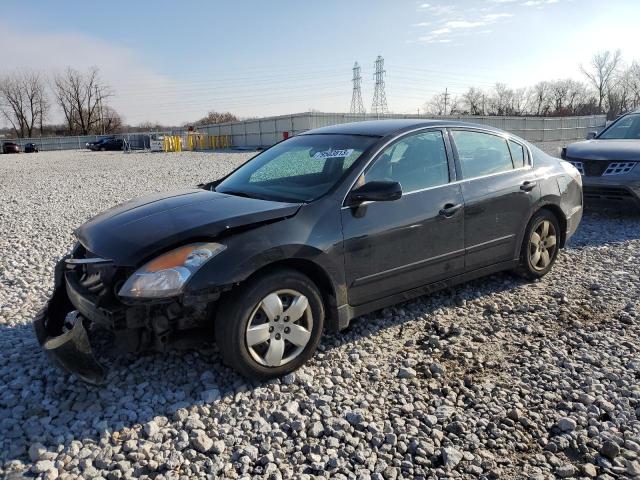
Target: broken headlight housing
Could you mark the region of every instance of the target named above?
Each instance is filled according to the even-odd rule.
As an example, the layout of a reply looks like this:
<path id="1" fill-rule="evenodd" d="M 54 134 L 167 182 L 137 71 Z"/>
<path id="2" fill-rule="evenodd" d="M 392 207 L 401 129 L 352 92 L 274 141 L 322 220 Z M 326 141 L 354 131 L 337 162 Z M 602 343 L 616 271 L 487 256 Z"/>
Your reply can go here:
<path id="1" fill-rule="evenodd" d="M 147 263 L 130 276 L 119 291 L 118 296 L 132 298 L 163 298 L 175 296 L 180 293 L 187 282 L 196 271 L 206 262 L 226 249 L 226 246 L 218 243 L 196 243 L 180 247 L 159 256 Z"/>

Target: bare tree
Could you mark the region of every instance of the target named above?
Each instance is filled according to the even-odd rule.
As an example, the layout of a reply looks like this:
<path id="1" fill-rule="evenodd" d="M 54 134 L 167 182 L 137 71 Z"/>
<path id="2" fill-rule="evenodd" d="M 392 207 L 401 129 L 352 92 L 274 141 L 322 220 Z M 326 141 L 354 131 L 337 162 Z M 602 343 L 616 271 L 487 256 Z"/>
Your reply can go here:
<path id="1" fill-rule="evenodd" d="M 547 115 L 550 109 L 550 90 L 551 90 L 549 82 L 543 81 L 533 86 L 530 91 L 530 97 L 531 113 L 537 116 Z"/>
<path id="2" fill-rule="evenodd" d="M 91 68 L 84 74 L 69 67 L 64 74 L 56 76 L 54 80 L 54 89 L 56 100 L 64 115 L 70 133 L 76 133 L 84 135 L 91 133 L 104 133 L 101 129 L 104 124 L 102 120 L 106 106 L 106 100 L 113 95 L 110 88 L 99 79 L 99 70 L 95 67 Z"/>
<path id="3" fill-rule="evenodd" d="M 103 134 L 109 134 L 116 133 L 122 128 L 123 124 L 122 117 L 112 108 L 108 106 L 104 106 L 102 110 L 103 110 L 98 123 L 95 128 L 95 130 Z"/>
<path id="4" fill-rule="evenodd" d="M 614 52 L 608 51 L 599 52 L 595 54 L 592 59 L 589 67 L 580 66 L 583 73 L 597 92 L 598 96 L 598 109 L 601 114 L 603 111 L 603 103 L 611 86 L 611 82 L 615 77 L 618 67 L 621 61 L 621 53 L 619 49 Z"/>
<path id="5" fill-rule="evenodd" d="M 423 105 L 424 110 L 429 114 L 439 116 L 458 113 L 458 99 L 450 94 L 443 92 L 443 93 L 435 95 Z"/>
<path id="6" fill-rule="evenodd" d="M 210 125 L 215 124 L 231 122 L 237 121 L 238 119 L 235 115 L 229 112 L 223 112 L 209 111 L 207 115 L 193 123 L 193 125 L 198 126 Z"/>
<path id="7" fill-rule="evenodd" d="M 39 125 L 42 133 L 43 122 L 48 110 L 48 104 L 44 80 L 39 72 L 25 70 L 6 77 L 0 80 L 0 110 L 2 114 L 10 123 L 17 136 L 22 137 L 32 137 L 35 125 Z"/>
<path id="8" fill-rule="evenodd" d="M 462 102 L 467 112 L 471 115 L 484 115 L 484 105 L 485 95 L 481 89 L 473 87 L 470 87 L 462 96 Z"/>

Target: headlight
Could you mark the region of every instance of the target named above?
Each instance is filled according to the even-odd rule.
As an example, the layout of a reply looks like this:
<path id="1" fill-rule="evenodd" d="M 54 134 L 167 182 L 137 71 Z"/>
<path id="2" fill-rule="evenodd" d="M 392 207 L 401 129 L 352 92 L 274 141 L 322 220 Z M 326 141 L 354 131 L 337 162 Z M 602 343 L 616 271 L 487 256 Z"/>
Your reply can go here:
<path id="1" fill-rule="evenodd" d="M 188 280 L 200 267 L 210 259 L 225 250 L 227 246 L 217 243 L 197 243 L 181 247 L 164 254 L 147 263 L 133 274 L 125 283 L 119 291 L 119 296 L 135 298 L 162 298 L 174 296 L 180 293 Z"/>

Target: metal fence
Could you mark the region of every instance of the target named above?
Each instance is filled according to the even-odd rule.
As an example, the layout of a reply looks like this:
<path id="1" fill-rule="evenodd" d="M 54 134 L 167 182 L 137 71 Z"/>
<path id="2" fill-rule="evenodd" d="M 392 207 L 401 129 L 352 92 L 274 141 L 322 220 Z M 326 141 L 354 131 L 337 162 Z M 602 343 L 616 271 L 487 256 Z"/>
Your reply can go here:
<path id="1" fill-rule="evenodd" d="M 341 113 L 328 113 L 311 112 L 270 117 L 199 127 L 197 131 L 206 135 L 231 137 L 231 146 L 250 148 L 268 147 L 288 136 L 292 136 L 310 129 L 336 124 L 367 120 L 388 119 L 429 119 L 456 120 L 493 126 L 510 132 L 532 142 L 573 140 L 585 138 L 589 131 L 600 130 L 605 126 L 606 116 L 602 115 L 571 117 L 509 117 L 487 116 L 451 116 L 441 117 L 410 115 L 376 115 L 372 114 L 356 115 Z M 14 139 L 2 139 L 2 141 L 12 141 L 19 144 L 23 150 L 26 143 L 34 143 L 41 151 L 54 150 L 85 149 L 87 142 L 97 141 L 110 135 L 89 135 L 85 136 L 45 137 Z M 124 133 L 110 136 L 126 139 L 131 149 L 145 149 L 150 147 L 150 140 L 152 133 Z M 186 132 L 153 132 L 155 134 L 180 135 Z"/>
<path id="2" fill-rule="evenodd" d="M 96 141 L 101 139 L 114 137 L 126 140 L 131 149 L 146 149 L 150 148 L 150 143 L 151 133 L 123 133 L 125 134 L 107 135 L 64 136 L 62 137 L 39 137 L 27 138 L 5 139 L 0 139 L 0 143 L 7 141 L 11 141 L 20 145 L 22 152 L 27 143 L 34 143 L 40 151 L 63 150 L 82 149 L 86 148 L 86 143 Z"/>
<path id="3" fill-rule="evenodd" d="M 606 115 L 600 115 L 573 117 L 508 117 L 486 116 L 453 116 L 439 117 L 416 115 L 376 115 L 372 114 L 358 115 L 339 113 L 323 113 L 311 112 L 306 113 L 278 116 L 212 125 L 198 128 L 198 130 L 209 135 L 231 135 L 233 147 L 268 147 L 287 137 L 315 128 L 336 124 L 367 120 L 388 119 L 432 119 L 455 120 L 488 125 L 508 131 L 525 139 L 534 142 L 584 139 L 589 131 L 602 129 L 606 121 Z"/>

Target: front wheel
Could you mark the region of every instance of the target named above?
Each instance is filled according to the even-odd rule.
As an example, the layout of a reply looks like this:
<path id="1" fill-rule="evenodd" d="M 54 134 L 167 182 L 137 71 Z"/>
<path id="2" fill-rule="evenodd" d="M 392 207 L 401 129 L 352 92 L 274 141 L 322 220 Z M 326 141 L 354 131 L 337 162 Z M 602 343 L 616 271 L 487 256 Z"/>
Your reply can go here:
<path id="1" fill-rule="evenodd" d="M 320 294 L 311 280 L 296 271 L 287 269 L 280 269 L 276 271 L 251 280 L 223 300 L 216 316 L 215 327 L 216 340 L 224 362 L 246 377 L 261 380 L 282 376 L 295 370 L 307 361 L 315 353 L 323 328 L 324 310 Z"/>
<path id="2" fill-rule="evenodd" d="M 549 272 L 556 261 L 559 249 L 560 233 L 560 228 L 559 223 L 555 215 L 551 212 L 547 210 L 539 210 L 530 221 L 525 232 L 520 258 L 520 264 L 516 271 L 517 273 L 526 278 L 531 279 L 541 278 Z"/>

